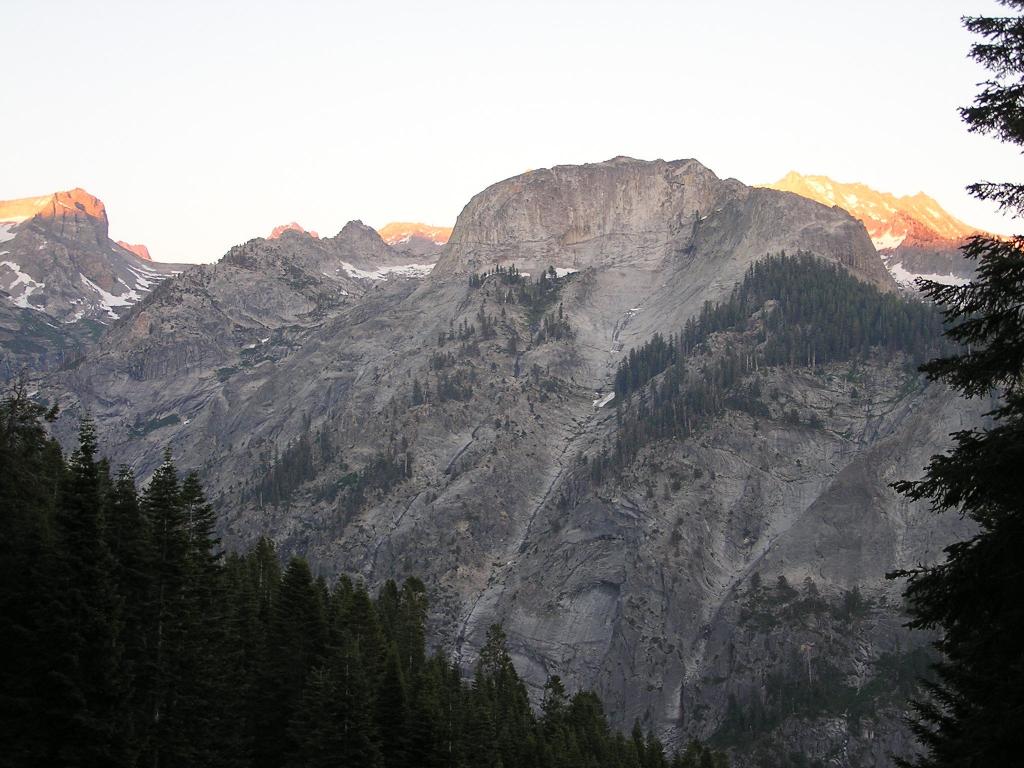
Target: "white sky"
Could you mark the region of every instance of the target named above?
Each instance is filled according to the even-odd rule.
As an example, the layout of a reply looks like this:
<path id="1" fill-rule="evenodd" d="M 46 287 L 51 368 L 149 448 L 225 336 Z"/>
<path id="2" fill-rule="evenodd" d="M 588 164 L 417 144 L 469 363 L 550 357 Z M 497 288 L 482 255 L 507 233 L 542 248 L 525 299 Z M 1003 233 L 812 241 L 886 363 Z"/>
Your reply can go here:
<path id="1" fill-rule="evenodd" d="M 648 159 L 696 158 L 720 175 L 753 184 L 775 180 L 791 169 L 865 184 L 900 195 L 926 191 L 958 218 L 992 231 L 1011 231 L 1016 224 L 966 195 L 962 187 L 981 178 L 1020 181 L 1022 160 L 1016 149 L 967 133 L 956 109 L 970 102 L 986 72 L 965 58 L 971 39 L 959 26 L 961 14 L 997 11 L 995 0 L 776 0 L 658 1 L 548 0 L 395 2 L 342 0 L 121 2 L 5 2 L 0 19 L 0 200 L 82 186 L 106 202 L 113 237 L 147 244 L 157 260 L 213 261 L 230 247 L 292 219 L 329 236 L 355 217 L 377 227 L 396 219 L 450 225 L 471 196 L 488 185 L 531 168 L 599 161 L 621 154 Z"/>

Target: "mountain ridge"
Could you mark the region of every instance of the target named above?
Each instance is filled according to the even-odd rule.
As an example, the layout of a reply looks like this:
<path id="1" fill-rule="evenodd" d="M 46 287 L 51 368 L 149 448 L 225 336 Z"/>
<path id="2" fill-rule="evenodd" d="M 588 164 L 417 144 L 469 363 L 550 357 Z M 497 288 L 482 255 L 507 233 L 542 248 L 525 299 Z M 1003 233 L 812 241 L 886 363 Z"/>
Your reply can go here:
<path id="1" fill-rule="evenodd" d="M 390 222 L 377 230 L 384 241 L 392 246 L 405 243 L 414 238 L 419 238 L 430 241 L 436 245 L 443 245 L 447 243 L 452 233 L 452 227 L 435 226 L 417 222 Z"/>
<path id="2" fill-rule="evenodd" d="M 315 239 L 319 239 L 319 234 L 315 231 L 311 230 L 307 230 L 295 221 L 286 224 L 275 226 L 267 237 L 268 240 L 278 239 L 286 232 L 292 231 L 297 233 L 306 234 Z"/>
<path id="3" fill-rule="evenodd" d="M 985 233 L 966 224 L 950 214 L 935 200 L 922 192 L 899 197 L 890 193 L 880 192 L 864 184 L 838 182 L 826 176 L 806 175 L 791 171 L 781 179 L 763 187 L 796 194 L 829 206 L 838 206 L 863 222 L 875 246 L 890 272 L 901 285 L 910 287 L 917 276 L 942 282 L 963 282 L 973 277 L 973 266 L 960 256 L 959 249 L 971 235 Z"/>

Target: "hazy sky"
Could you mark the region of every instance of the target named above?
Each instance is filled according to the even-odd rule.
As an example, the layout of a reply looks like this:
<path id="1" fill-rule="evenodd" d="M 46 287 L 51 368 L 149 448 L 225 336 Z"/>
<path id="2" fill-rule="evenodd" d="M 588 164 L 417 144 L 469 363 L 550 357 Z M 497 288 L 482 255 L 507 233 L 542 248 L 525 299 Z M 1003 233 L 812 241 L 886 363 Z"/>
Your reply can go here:
<path id="1" fill-rule="evenodd" d="M 375 227 L 397 219 L 450 225 L 471 196 L 488 185 L 531 168 L 599 161 L 621 154 L 647 159 L 696 158 L 720 175 L 752 183 L 773 181 L 791 169 L 865 183 L 899 195 L 925 191 L 970 225 L 1010 232 L 1016 225 L 966 195 L 963 186 L 981 178 L 1020 181 L 1022 156 L 1006 145 L 967 133 L 956 108 L 969 103 L 986 73 L 964 57 L 972 38 L 959 27 L 961 14 L 998 10 L 994 0 L 813 0 L 725 0 L 694 2 L 554 0 L 394 2 L 262 1 L 5 2 L 0 60 L 0 200 L 82 186 L 106 201 L 113 237 L 147 244 L 158 260 L 212 261 L 233 245 L 293 219 L 328 236 L 356 217 Z"/>

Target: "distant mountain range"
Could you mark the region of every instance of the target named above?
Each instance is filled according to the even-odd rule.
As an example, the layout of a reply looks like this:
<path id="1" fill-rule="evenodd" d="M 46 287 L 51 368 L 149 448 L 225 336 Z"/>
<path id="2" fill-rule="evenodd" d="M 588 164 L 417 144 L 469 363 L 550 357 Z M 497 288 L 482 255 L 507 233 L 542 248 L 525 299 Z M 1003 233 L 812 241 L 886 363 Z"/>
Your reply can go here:
<path id="1" fill-rule="evenodd" d="M 48 370 L 79 358 L 109 323 L 117 319 L 165 279 L 179 273 L 189 265 L 154 261 L 146 245 L 110 240 L 106 207 L 98 197 L 80 188 L 40 196 L 0 202 L 0 380 L 13 378 L 20 369 Z M 413 223 L 391 224 L 382 229 L 388 236 L 388 242 L 360 223 L 351 223 L 335 238 L 320 239 L 318 233 L 293 222 L 273 228 L 266 241 L 299 235 L 323 243 L 318 260 L 356 280 L 383 279 L 404 268 L 422 274 L 432 266 L 452 229 Z M 352 246 L 353 238 L 370 241 L 368 245 Z"/>
<path id="2" fill-rule="evenodd" d="M 413 222 L 392 222 L 377 230 L 384 243 L 400 251 L 419 256 L 436 255 L 449 238 L 453 229 L 449 227 L 442 227 Z M 286 232 L 298 232 L 307 234 L 314 238 L 320 238 L 317 232 L 306 229 L 295 222 L 274 227 L 267 239 L 278 239 Z"/>
<path id="3" fill-rule="evenodd" d="M 427 240 L 437 245 L 442 245 L 447 243 L 453 231 L 451 227 L 441 227 L 412 222 L 392 222 L 381 228 L 379 232 L 383 240 L 390 245 L 398 245 L 416 238 Z"/>
<path id="4" fill-rule="evenodd" d="M 959 250 L 968 237 L 981 231 L 966 224 L 945 211 L 937 201 L 923 193 L 900 197 L 873 189 L 863 184 L 837 182 L 825 176 L 803 175 L 791 171 L 776 183 L 764 185 L 768 188 L 795 193 L 829 206 L 837 206 L 862 221 L 891 274 L 901 285 L 910 286 L 917 277 L 948 283 L 962 283 L 973 276 L 973 266 L 962 257 Z"/>
<path id="5" fill-rule="evenodd" d="M 448 241 L 452 233 L 452 227 L 441 227 L 412 222 L 393 222 L 386 225 L 379 230 L 382 239 L 391 246 L 412 256 L 423 258 L 436 258 L 442 248 Z"/>

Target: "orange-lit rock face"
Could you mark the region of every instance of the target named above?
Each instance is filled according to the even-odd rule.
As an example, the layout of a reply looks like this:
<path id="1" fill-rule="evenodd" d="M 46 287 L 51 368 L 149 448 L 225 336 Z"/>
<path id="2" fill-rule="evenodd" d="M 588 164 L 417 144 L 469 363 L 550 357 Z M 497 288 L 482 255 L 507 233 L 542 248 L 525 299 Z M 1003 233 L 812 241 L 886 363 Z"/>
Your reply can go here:
<path id="1" fill-rule="evenodd" d="M 791 171 L 779 181 L 765 186 L 772 189 L 792 192 L 829 206 L 838 206 L 863 222 L 878 250 L 892 250 L 902 245 L 907 247 L 932 246 L 939 241 L 960 242 L 978 231 L 950 215 L 933 199 L 922 193 L 911 196 L 897 197 L 888 193 L 879 192 L 859 183 L 840 183 L 823 176 L 805 176 Z"/>
<path id="2" fill-rule="evenodd" d="M 147 247 L 142 244 L 132 244 L 118 240 L 117 244 L 141 258 L 148 261 L 153 261 Z"/>
<path id="3" fill-rule="evenodd" d="M 292 231 L 307 234 L 316 239 L 319 239 L 319 235 L 316 231 L 306 230 L 302 226 L 295 222 L 292 222 L 287 224 L 276 226 L 269 235 L 267 239 L 279 239 L 283 233 L 287 231 Z"/>
<path id="4" fill-rule="evenodd" d="M 413 236 L 428 240 L 439 245 L 447 244 L 452 232 L 452 227 L 439 227 L 413 222 L 391 222 L 379 230 L 380 237 L 389 245 L 395 245 L 409 241 Z"/>
<path id="5" fill-rule="evenodd" d="M 0 202 L 0 222 L 21 222 L 38 216 L 44 218 L 61 218 L 83 216 L 99 220 L 105 224 L 107 220 L 104 204 L 99 199 L 80 188 L 39 197 L 25 198 Z"/>

